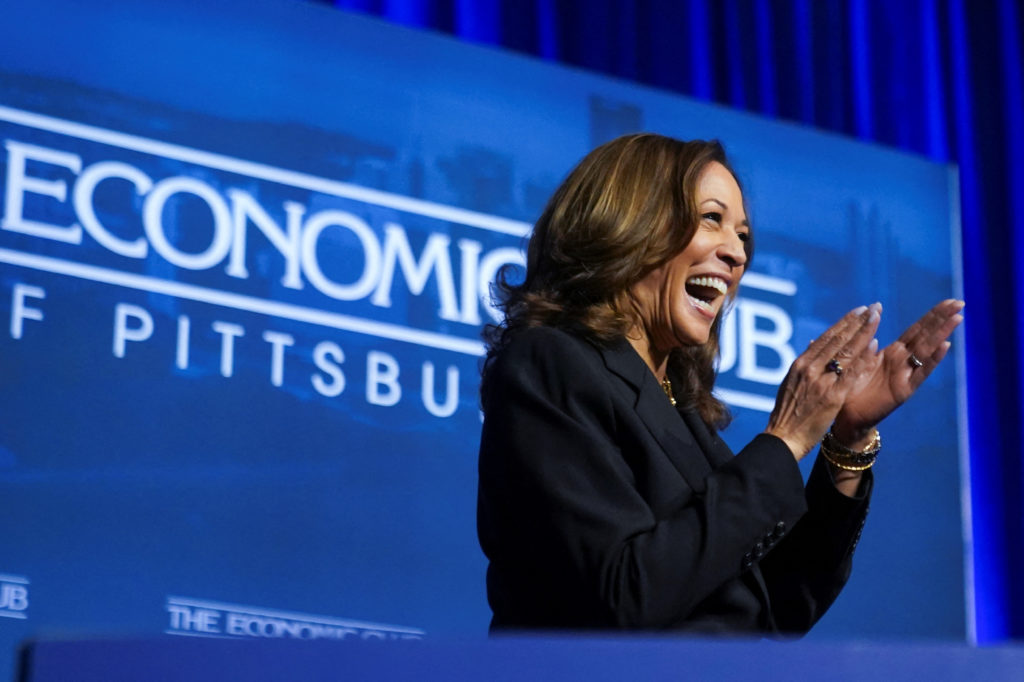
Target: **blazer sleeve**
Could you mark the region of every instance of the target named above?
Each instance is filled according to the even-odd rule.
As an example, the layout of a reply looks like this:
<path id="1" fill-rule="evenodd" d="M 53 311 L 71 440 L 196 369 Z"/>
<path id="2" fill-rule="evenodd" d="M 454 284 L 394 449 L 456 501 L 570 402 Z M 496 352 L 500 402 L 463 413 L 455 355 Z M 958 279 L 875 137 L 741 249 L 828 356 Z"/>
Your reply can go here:
<path id="1" fill-rule="evenodd" d="M 706 479 L 706 489 L 697 495 L 680 477 L 670 483 L 676 499 L 669 513 L 656 513 L 637 489 L 635 473 L 666 453 L 641 451 L 626 419 L 635 406 L 610 384 L 619 380 L 604 368 L 599 355 L 584 342 L 566 343 L 564 333 L 548 329 L 506 349 L 489 370 L 484 395 L 485 418 L 480 451 L 478 525 L 481 544 L 489 559 L 488 592 L 496 623 L 525 627 L 590 627 L 661 628 L 680 622 L 702 600 L 749 568 L 742 558 L 754 543 L 779 522 L 792 526 L 806 510 L 802 476 L 788 448 L 778 439 L 764 434 Z M 699 451 L 679 455 L 704 457 Z"/>
<path id="2" fill-rule="evenodd" d="M 850 576 L 853 555 L 868 513 L 873 480 L 872 471 L 866 471 L 857 495 L 851 499 L 836 489 L 824 457 L 818 456 L 806 485 L 807 512 L 787 536 L 761 561 L 760 566 L 773 606 L 775 625 L 780 632 L 802 633 L 810 629 L 831 605 Z"/>

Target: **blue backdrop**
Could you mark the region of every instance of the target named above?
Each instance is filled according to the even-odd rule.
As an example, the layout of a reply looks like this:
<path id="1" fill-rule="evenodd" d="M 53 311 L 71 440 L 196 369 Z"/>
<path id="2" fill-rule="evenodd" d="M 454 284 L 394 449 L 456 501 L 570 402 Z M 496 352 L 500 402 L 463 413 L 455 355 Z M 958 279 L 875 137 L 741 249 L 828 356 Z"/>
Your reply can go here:
<path id="1" fill-rule="evenodd" d="M 443 30 L 470 41 L 494 44 L 743 109 L 879 142 L 959 165 L 961 190 L 967 358 L 973 538 L 978 641 L 987 642 L 1024 637 L 1024 585 L 1016 577 L 1024 573 L 1024 494 L 1021 333 L 1024 304 L 1024 281 L 1016 266 L 1024 255 L 1024 89 L 1024 11 L 1019 0 L 903 0 L 895 3 L 882 0 L 632 0 L 532 0 L 324 0 L 332 5 L 371 12 L 399 23 Z"/>
<path id="2" fill-rule="evenodd" d="M 133 631 L 212 636 L 393 639 L 484 632 L 488 618 L 474 524 L 479 328 L 492 314 L 485 297 L 496 267 L 519 260 L 528 225 L 567 169 L 594 144 L 636 129 L 724 140 L 744 181 L 759 236 L 759 253 L 725 332 L 721 387 L 738 418 L 725 437 L 737 446 L 761 429 L 787 362 L 844 310 L 878 299 L 887 307 L 880 340 L 889 341 L 934 301 L 958 293 L 956 175 L 950 167 L 898 152 L 318 7 L 266 1 L 184 8 L 127 1 L 86 8 L 68 0 L 51 0 L 12 7 L 0 31 L 2 223 L 0 227 L 0 370 L 0 515 L 9 525 L 0 566 L 0 634 L 8 646 L 30 632 Z M 888 428 L 872 521 L 858 554 L 858 572 L 817 634 L 964 637 L 966 621 L 961 508 L 957 363 L 950 361 Z"/>

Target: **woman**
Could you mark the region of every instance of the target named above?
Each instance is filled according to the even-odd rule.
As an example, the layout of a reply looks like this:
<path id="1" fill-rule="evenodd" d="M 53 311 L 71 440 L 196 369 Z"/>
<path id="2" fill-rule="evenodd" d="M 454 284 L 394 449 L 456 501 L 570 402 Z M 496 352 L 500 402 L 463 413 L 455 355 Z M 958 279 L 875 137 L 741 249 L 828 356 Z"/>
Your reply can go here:
<path id="1" fill-rule="evenodd" d="M 530 239 L 525 280 L 517 286 L 500 281 L 505 324 L 488 330 L 489 353 L 483 373 L 478 532 L 489 563 L 487 583 L 494 628 L 615 628 L 762 633 L 807 631 L 829 606 L 847 579 L 871 491 L 871 466 L 881 444 L 875 426 L 909 397 L 945 354 L 963 302 L 944 300 L 881 353 L 875 339 L 882 306 L 856 308 L 813 342 L 791 366 L 764 431 L 734 457 L 715 431 L 727 424 L 728 410 L 712 394 L 721 315 L 751 260 L 753 240 L 740 189 L 718 142 L 681 142 L 655 134 L 621 137 L 593 151 L 576 167 L 550 200 Z M 796 463 L 825 439 L 806 486 Z"/>

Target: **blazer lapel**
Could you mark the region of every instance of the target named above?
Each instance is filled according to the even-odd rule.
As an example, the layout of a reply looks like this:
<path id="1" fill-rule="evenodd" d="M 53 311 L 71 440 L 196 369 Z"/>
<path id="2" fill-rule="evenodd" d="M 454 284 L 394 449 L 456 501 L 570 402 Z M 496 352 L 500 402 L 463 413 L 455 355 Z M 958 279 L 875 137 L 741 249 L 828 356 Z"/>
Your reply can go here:
<path id="1" fill-rule="evenodd" d="M 704 450 L 688 424 L 670 402 L 648 367 L 624 337 L 608 348 L 600 348 L 608 369 L 620 377 L 636 391 L 635 410 L 673 465 L 696 493 L 703 494 L 706 489 L 705 479 L 711 472 L 711 466 L 706 456 L 693 456 Z"/>
<path id="2" fill-rule="evenodd" d="M 723 440 L 709 429 L 695 410 L 683 410 L 681 414 L 673 407 L 647 366 L 626 339 L 621 339 L 609 347 L 599 349 L 609 370 L 624 380 L 636 393 L 635 410 L 672 463 L 697 495 L 706 492 L 706 479 L 713 469 L 730 460 L 734 455 Z M 741 578 L 761 602 L 763 615 L 769 620 L 764 624 L 767 630 L 775 630 L 770 600 L 765 582 L 757 563 Z M 695 456 L 699 451 L 704 456 Z"/>

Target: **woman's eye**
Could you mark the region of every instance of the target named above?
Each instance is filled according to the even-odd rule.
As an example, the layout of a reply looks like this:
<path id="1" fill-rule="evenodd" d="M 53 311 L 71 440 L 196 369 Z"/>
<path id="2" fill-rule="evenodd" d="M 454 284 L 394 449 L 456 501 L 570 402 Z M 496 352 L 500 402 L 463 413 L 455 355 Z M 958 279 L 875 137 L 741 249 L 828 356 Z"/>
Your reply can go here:
<path id="1" fill-rule="evenodd" d="M 750 239 L 750 233 L 748 232 L 738 232 L 737 235 L 740 240 L 740 241 L 745 243 L 749 241 Z"/>
<path id="2" fill-rule="evenodd" d="M 718 212 L 707 212 L 702 215 L 702 219 L 709 220 L 715 222 L 720 223 L 722 219 L 722 214 Z"/>

